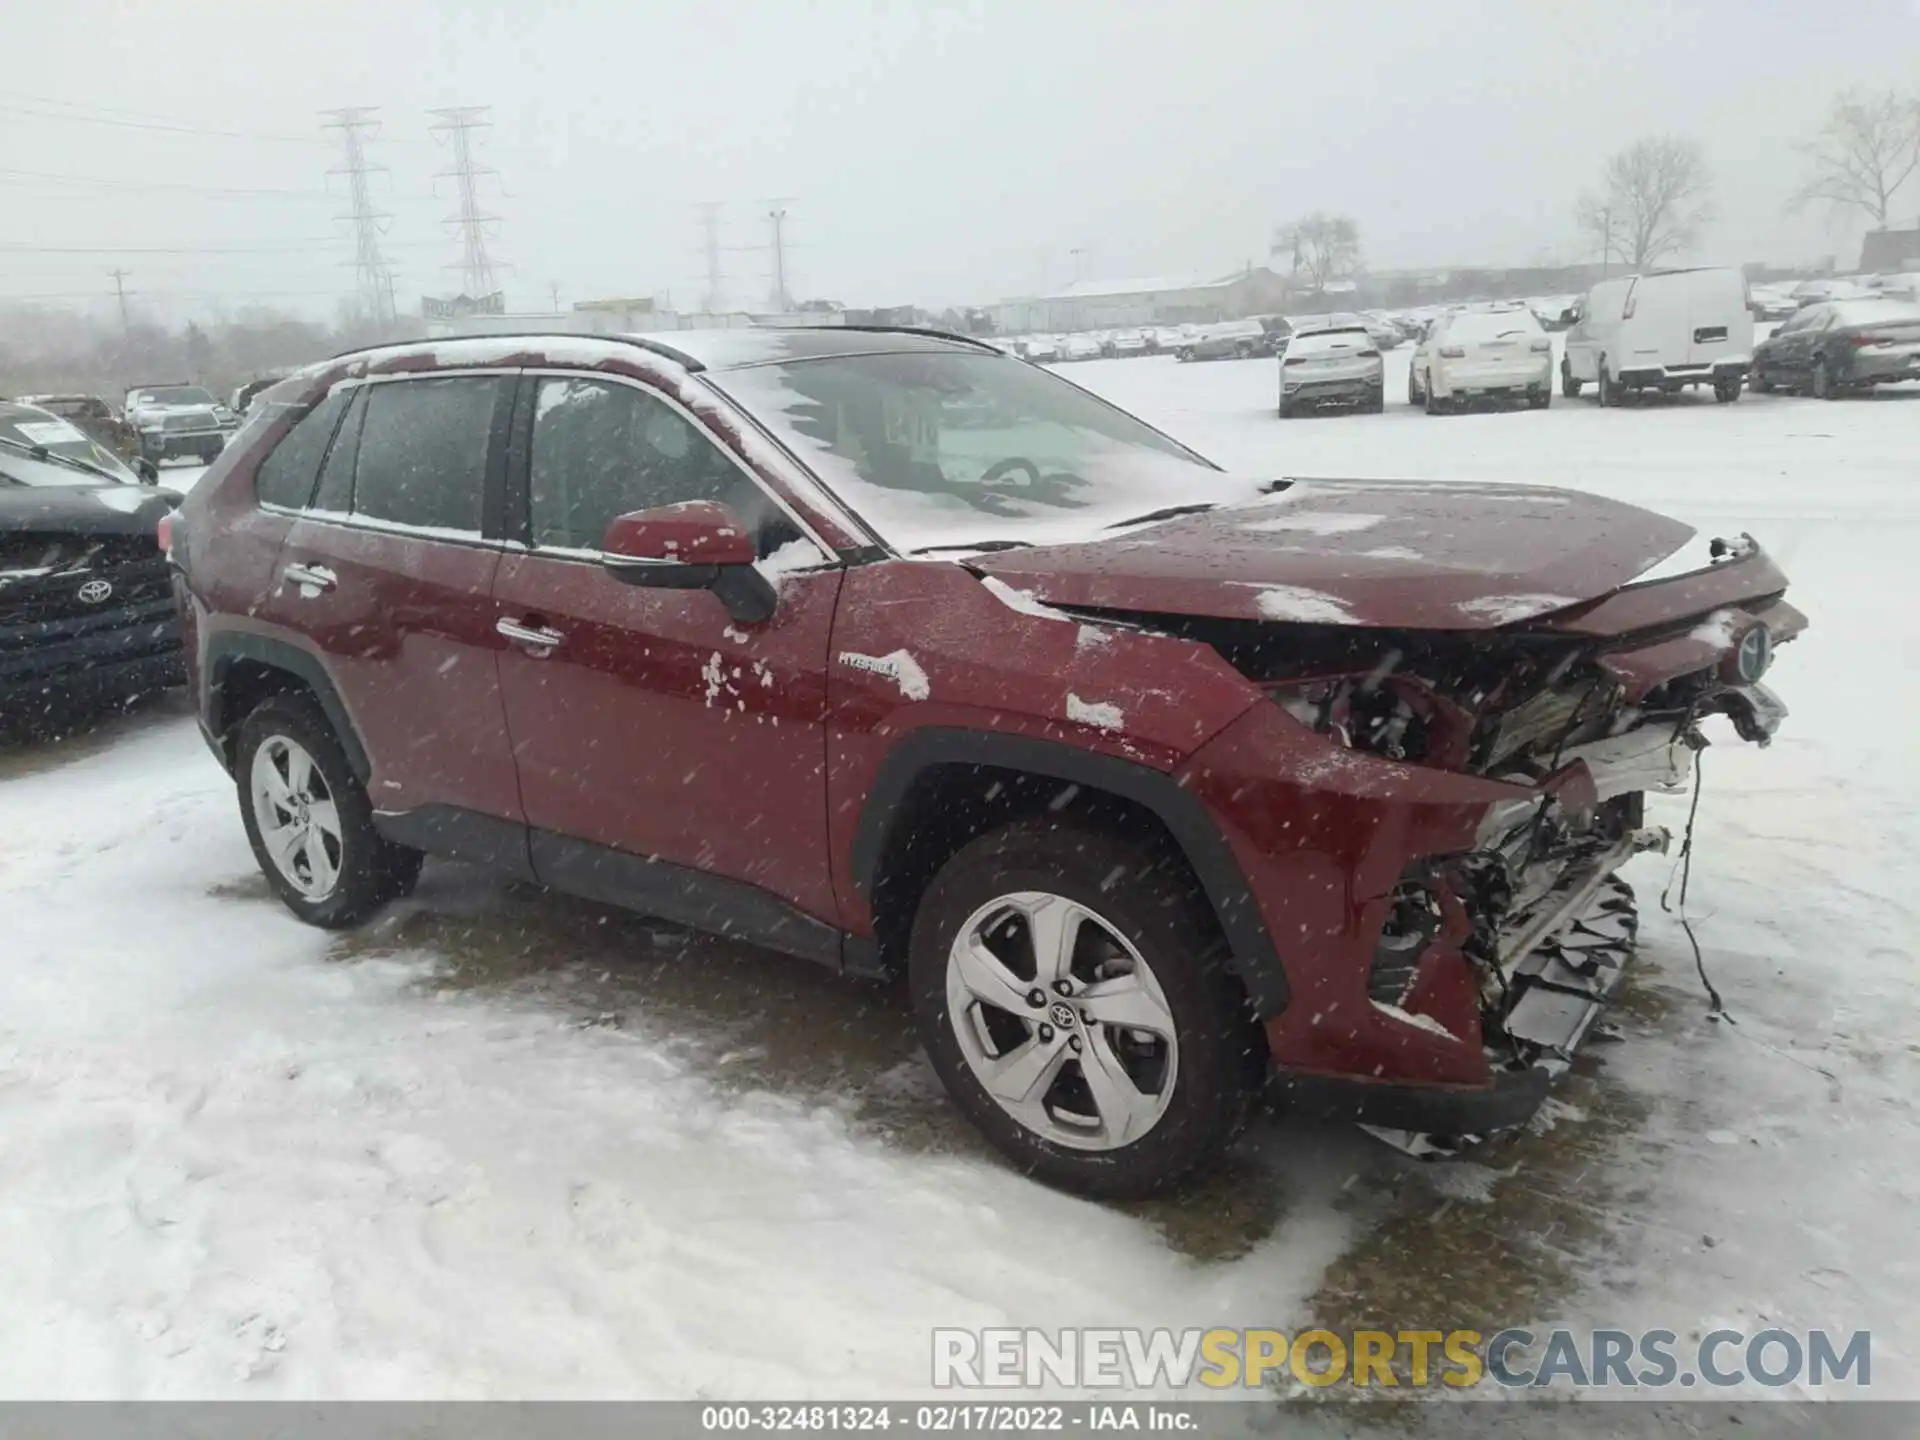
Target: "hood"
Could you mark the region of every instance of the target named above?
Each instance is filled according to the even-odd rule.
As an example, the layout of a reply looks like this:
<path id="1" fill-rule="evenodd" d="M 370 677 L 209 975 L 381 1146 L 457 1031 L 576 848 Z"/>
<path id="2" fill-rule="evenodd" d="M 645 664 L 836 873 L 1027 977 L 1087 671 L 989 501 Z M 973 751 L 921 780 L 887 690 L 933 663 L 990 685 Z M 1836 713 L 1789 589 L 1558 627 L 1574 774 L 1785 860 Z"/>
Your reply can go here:
<path id="1" fill-rule="evenodd" d="M 1094 541 L 980 555 L 967 563 L 1047 602 L 1067 606 L 1273 621 L 1412 629 L 1485 630 L 1601 598 L 1631 581 L 1682 546 L 1693 528 L 1644 509 L 1581 492 L 1515 485 L 1304 481 L 1263 502 L 1213 510 Z"/>
<path id="2" fill-rule="evenodd" d="M 0 535 L 24 532 L 87 535 L 133 535 L 154 532 L 159 520 L 180 502 L 179 492 L 125 484 L 104 483 L 49 486 L 0 486 Z"/>

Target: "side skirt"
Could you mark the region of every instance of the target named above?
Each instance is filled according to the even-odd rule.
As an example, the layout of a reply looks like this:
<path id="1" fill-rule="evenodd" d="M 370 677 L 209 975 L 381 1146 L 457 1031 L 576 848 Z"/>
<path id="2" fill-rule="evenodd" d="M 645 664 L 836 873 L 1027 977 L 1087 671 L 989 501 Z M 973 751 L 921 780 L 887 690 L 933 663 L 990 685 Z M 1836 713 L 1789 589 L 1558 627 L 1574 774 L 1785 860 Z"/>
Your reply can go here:
<path id="1" fill-rule="evenodd" d="M 700 931 L 740 940 L 859 975 L 868 969 L 859 962 L 873 942 L 846 933 L 758 887 L 743 882 L 456 807 L 431 805 L 400 812 L 375 812 L 374 825 L 384 838 L 436 855 L 475 863 L 504 875 L 681 924 Z"/>

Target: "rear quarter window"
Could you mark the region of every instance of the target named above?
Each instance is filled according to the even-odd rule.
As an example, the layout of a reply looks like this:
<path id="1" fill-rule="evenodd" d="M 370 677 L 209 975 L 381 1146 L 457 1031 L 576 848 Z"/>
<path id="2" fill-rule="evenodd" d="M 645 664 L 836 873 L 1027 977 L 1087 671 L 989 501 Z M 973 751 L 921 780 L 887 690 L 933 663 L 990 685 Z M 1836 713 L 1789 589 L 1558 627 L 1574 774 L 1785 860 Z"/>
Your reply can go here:
<path id="1" fill-rule="evenodd" d="M 351 395 L 349 391 L 334 390 L 301 417 L 264 459 L 256 472 L 256 496 L 261 502 L 292 509 L 305 509 L 311 502 L 322 459 Z M 272 407 L 257 407 L 250 424 L 272 423 Z"/>

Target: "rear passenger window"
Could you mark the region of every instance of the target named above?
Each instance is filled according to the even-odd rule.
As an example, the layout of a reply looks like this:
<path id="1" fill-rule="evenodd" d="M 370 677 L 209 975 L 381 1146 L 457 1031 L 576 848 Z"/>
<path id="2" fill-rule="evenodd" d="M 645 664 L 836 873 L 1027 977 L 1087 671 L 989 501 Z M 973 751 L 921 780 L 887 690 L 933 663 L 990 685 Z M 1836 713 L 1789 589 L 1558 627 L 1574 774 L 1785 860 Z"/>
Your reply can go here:
<path id="1" fill-rule="evenodd" d="M 418 527 L 478 533 L 481 529 L 484 482 L 492 418 L 500 382 L 498 377 L 462 376 L 368 385 L 354 474 L 352 509 L 355 515 Z"/>
<path id="2" fill-rule="evenodd" d="M 322 458 L 351 393 L 338 389 L 326 396 L 292 427 L 260 465 L 256 474 L 256 495 L 261 502 L 294 509 L 304 509 L 311 500 Z"/>

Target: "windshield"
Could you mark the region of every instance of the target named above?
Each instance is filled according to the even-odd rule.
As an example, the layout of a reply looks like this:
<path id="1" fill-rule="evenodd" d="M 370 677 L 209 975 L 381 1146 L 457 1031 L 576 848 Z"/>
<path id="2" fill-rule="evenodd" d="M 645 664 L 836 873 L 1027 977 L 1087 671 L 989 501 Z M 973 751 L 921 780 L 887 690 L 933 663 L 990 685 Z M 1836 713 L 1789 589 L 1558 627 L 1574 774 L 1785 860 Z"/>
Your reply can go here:
<path id="1" fill-rule="evenodd" d="M 1851 326 L 1888 324 L 1901 324 L 1920 320 L 1920 305 L 1893 298 L 1867 300 L 1848 300 L 1834 305 L 1839 324 Z"/>
<path id="2" fill-rule="evenodd" d="M 1446 328 L 1446 339 L 1473 342 L 1531 337 L 1543 333 L 1536 319 L 1530 311 L 1479 313 L 1464 313 L 1454 316 Z"/>
<path id="3" fill-rule="evenodd" d="M 1038 543 L 1091 537 L 1108 526 L 1168 505 L 1254 498 L 1253 484 L 1232 479 L 1145 424 L 1036 367 L 983 353 L 860 355 L 750 367 L 708 378 L 758 417 L 889 543 L 902 550 L 993 541 Z"/>
<path id="4" fill-rule="evenodd" d="M 94 479 L 108 478 L 125 483 L 137 483 L 137 478 L 119 457 L 67 421 L 51 416 L 24 418 L 11 415 L 0 419 L 0 440 L 19 446 L 37 447 L 93 467 L 100 472 Z M 72 478 L 64 483 L 89 483 L 87 477 L 66 470 Z"/>
<path id="5" fill-rule="evenodd" d="M 0 489 L 27 487 L 98 486 L 108 482 L 106 477 L 96 472 L 50 459 L 38 459 L 26 452 L 14 449 L 10 444 L 0 444 Z"/>
<path id="6" fill-rule="evenodd" d="M 154 404 L 171 406 L 198 405 L 210 406 L 216 403 L 210 392 L 199 386 L 165 386 L 139 390 L 133 395 L 133 404 Z"/>
<path id="7" fill-rule="evenodd" d="M 1295 336 L 1288 345 L 1287 356 L 1292 358 L 1371 348 L 1373 342 L 1369 333 L 1363 329 L 1319 331 Z"/>

